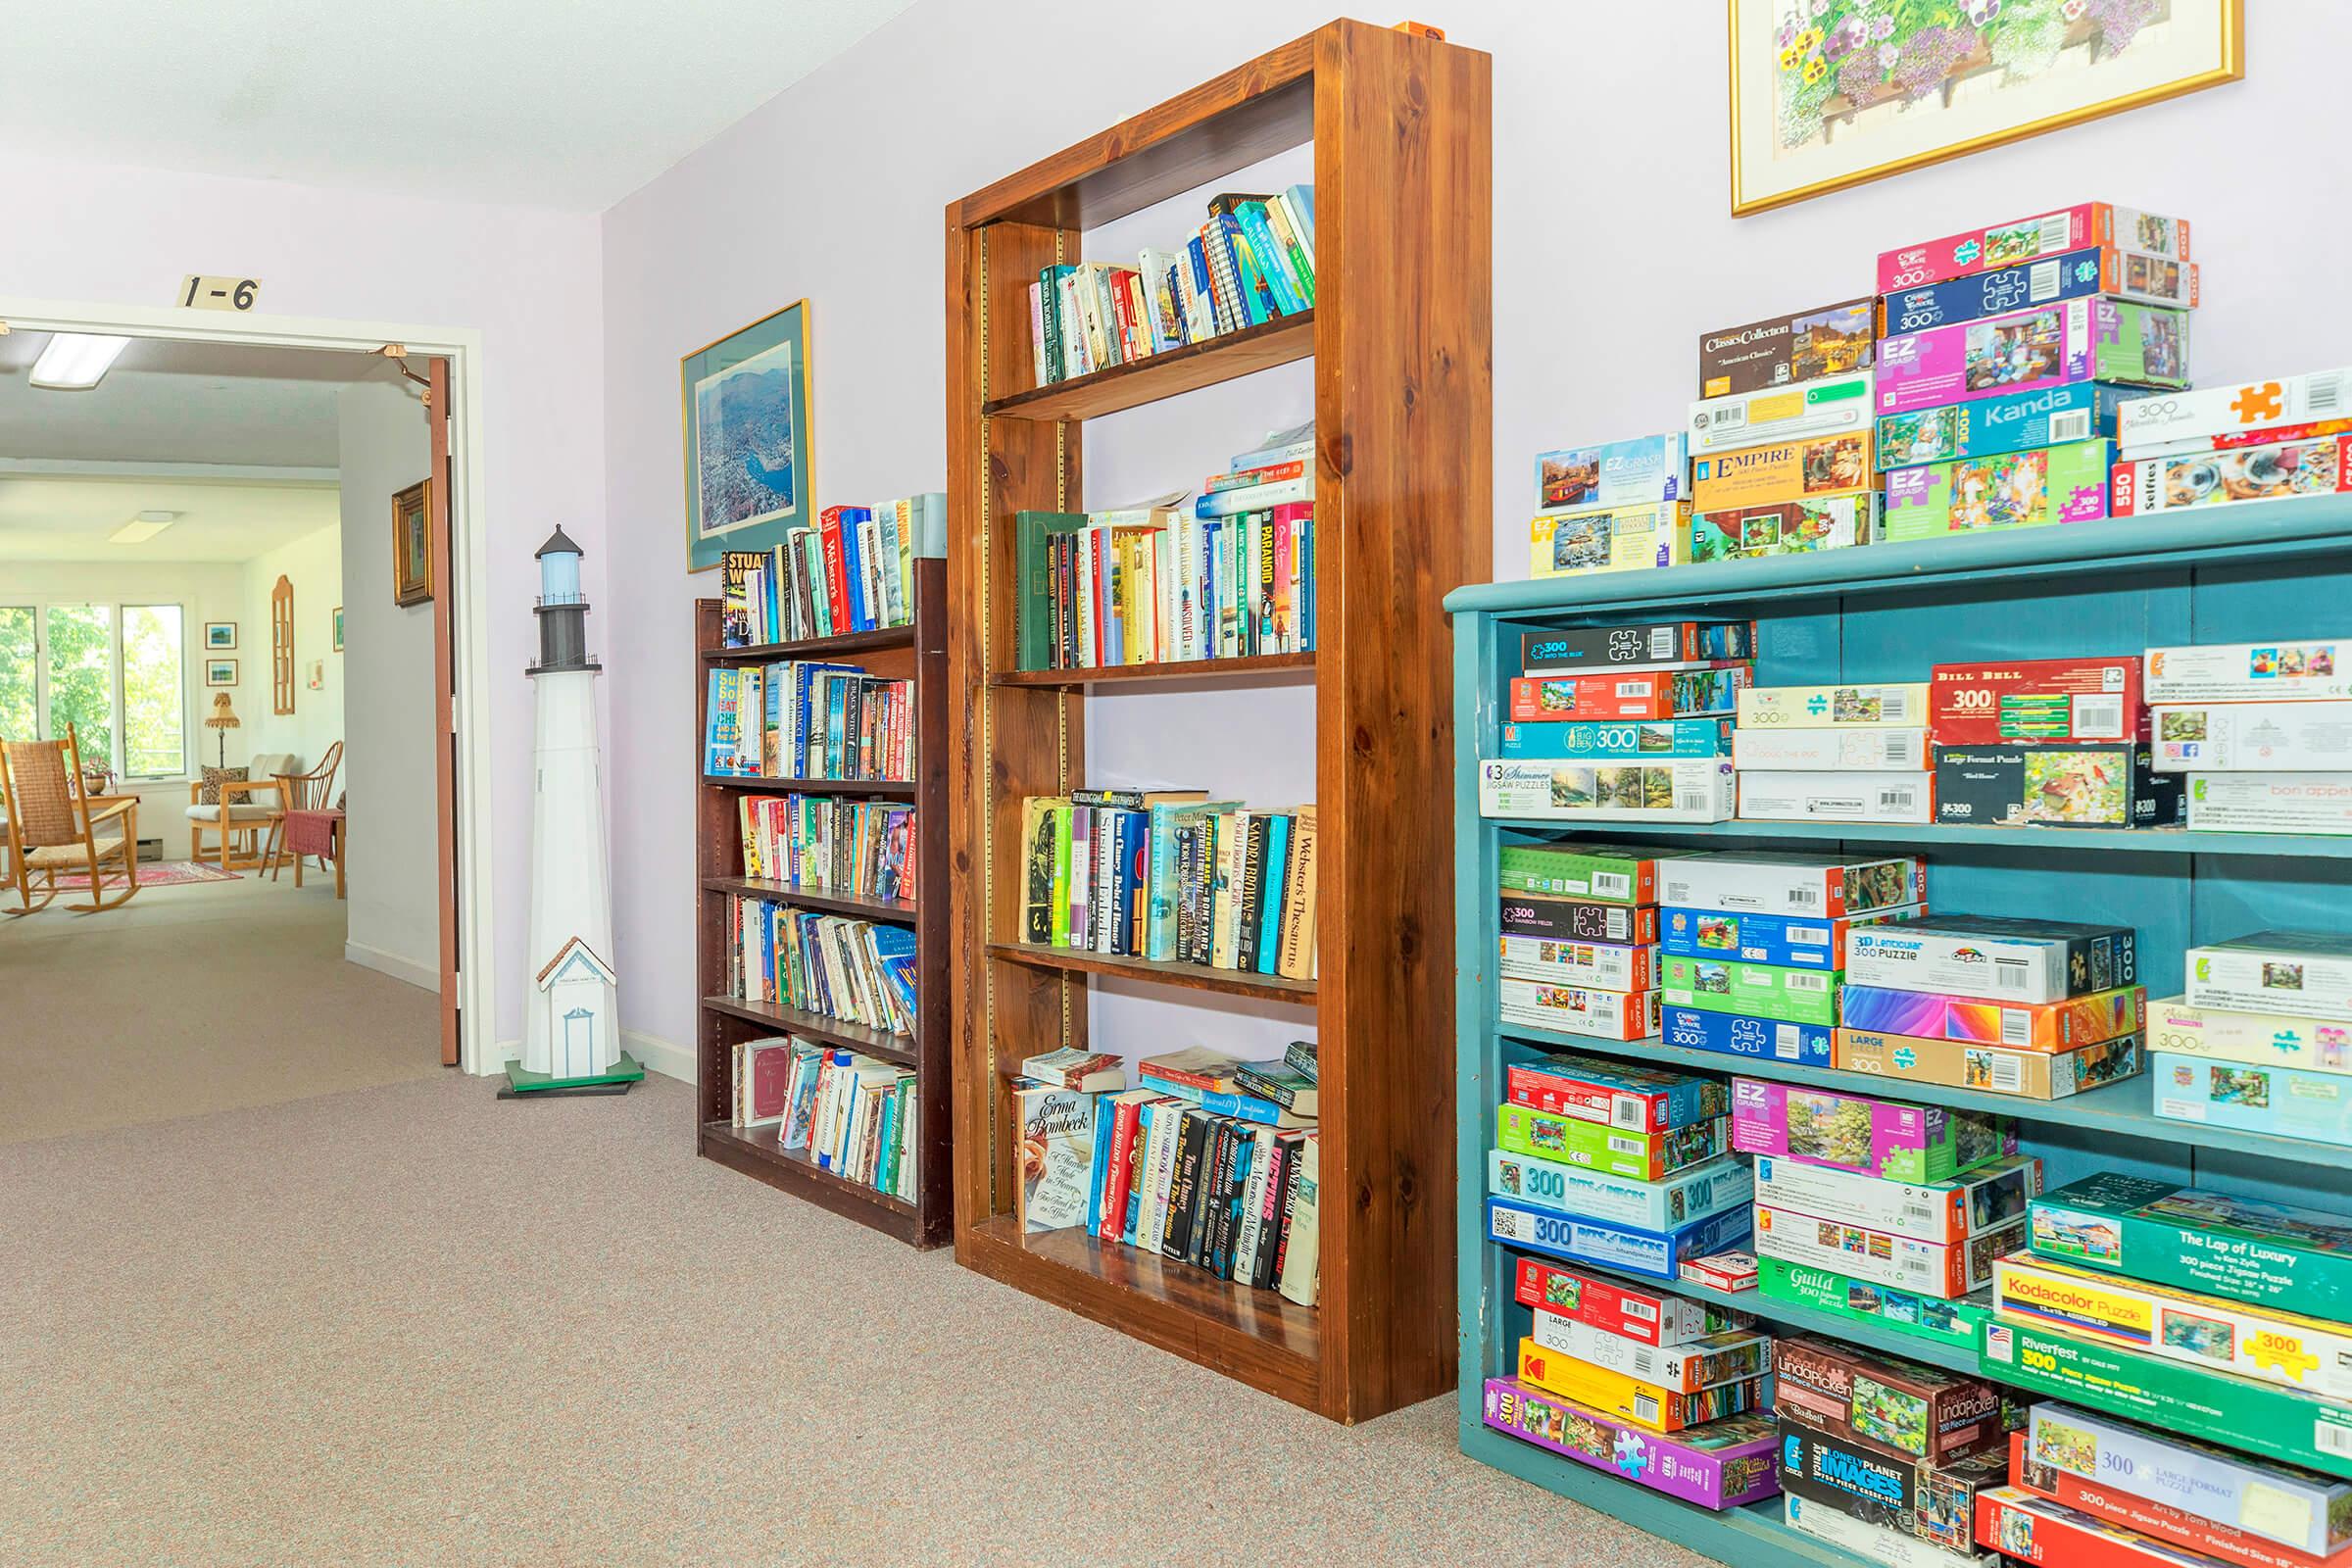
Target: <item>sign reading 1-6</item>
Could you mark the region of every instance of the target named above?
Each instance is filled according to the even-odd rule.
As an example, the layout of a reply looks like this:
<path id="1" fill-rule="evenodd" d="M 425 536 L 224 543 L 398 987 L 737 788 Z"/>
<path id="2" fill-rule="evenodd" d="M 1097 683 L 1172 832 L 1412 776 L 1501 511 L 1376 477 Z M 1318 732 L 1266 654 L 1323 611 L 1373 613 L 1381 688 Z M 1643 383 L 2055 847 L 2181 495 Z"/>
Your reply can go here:
<path id="1" fill-rule="evenodd" d="M 246 312 L 252 310 L 257 302 L 260 285 L 258 279 L 229 276 L 211 276 L 191 274 L 184 278 L 177 304 L 183 307 Z"/>

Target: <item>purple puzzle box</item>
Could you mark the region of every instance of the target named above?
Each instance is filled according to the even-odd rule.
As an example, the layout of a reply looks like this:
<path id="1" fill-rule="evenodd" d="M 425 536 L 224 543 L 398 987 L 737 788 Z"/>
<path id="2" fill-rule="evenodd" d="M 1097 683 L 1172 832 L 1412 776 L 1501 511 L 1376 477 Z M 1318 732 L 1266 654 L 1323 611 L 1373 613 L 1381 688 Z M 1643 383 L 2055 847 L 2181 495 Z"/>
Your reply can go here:
<path id="1" fill-rule="evenodd" d="M 1593 1468 L 1675 1497 L 1718 1510 L 1762 1499 L 1779 1494 L 1776 1419 L 1766 1410 L 1711 1421 L 1669 1438 L 1548 1395 L 1514 1378 L 1489 1378 L 1485 1385 L 1484 1420 L 1488 1426 Z"/>

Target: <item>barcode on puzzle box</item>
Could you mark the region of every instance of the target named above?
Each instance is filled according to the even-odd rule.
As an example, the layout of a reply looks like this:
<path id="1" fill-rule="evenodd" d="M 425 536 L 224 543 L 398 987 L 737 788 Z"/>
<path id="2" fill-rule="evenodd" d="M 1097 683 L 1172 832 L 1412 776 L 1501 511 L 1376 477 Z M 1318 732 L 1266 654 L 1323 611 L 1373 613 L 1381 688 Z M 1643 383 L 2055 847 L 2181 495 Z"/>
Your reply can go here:
<path id="1" fill-rule="evenodd" d="M 2313 1446 L 2320 1451 L 2340 1457 L 2352 1457 L 2352 1430 L 2321 1420 L 2314 1426 Z"/>
<path id="2" fill-rule="evenodd" d="M 2061 282 L 2059 263 L 2055 260 L 2044 260 L 2034 264 L 2030 269 L 2028 283 L 2030 299 L 2032 303 L 2040 303 L 2052 297 L 2058 290 Z"/>
<path id="3" fill-rule="evenodd" d="M 1822 902 L 1823 896 L 1822 889 L 1806 887 L 1791 887 L 1788 892 L 1788 900 L 1789 904 L 1809 908 L 1817 906 Z"/>
<path id="4" fill-rule="evenodd" d="M 1637 1396 L 1634 1401 L 1634 1419 L 1638 1425 L 1655 1426 L 1659 1419 L 1659 1402 L 1655 1396 L 1644 1394 Z"/>
<path id="5" fill-rule="evenodd" d="M 1889 688 L 1882 701 L 1883 721 L 1888 724 L 1902 724 L 1909 722 L 1908 704 L 1908 695 L 1897 688 Z"/>
<path id="6" fill-rule="evenodd" d="M 1627 1097 L 1619 1097 L 1612 1103 L 1612 1124 L 1646 1133 L 1648 1124 L 1647 1105 L 1645 1102 Z"/>
<path id="7" fill-rule="evenodd" d="M 2306 407 L 2313 414 L 2335 414 L 2343 408 L 2343 378 L 2334 374 L 2314 374 L 2306 380 Z"/>
<path id="8" fill-rule="evenodd" d="M 2084 737 L 2124 737 L 2124 705 L 2121 696 L 2093 696 L 2085 694 L 2076 697 L 2074 707 L 2075 733 Z"/>
<path id="9" fill-rule="evenodd" d="M 2093 433 L 2091 410 L 2086 409 L 2054 412 L 2048 418 L 2052 445 L 2089 439 Z"/>
<path id="10" fill-rule="evenodd" d="M 1879 806 L 1882 810 L 1894 811 L 1911 809 L 1917 802 L 1917 791 L 1906 788 L 1881 789 L 1879 796 Z"/>
<path id="11" fill-rule="evenodd" d="M 1673 628 L 1659 625 L 1651 630 L 1649 658 L 1659 661 L 1672 661 L 1679 656 L 1679 641 Z"/>
<path id="12" fill-rule="evenodd" d="M 1710 801 L 1706 791 L 1686 791 L 1676 796 L 1676 810 L 1695 814 L 1704 812 L 1709 808 Z"/>
<path id="13" fill-rule="evenodd" d="M 1657 1320 L 1658 1314 L 1656 1308 L 1648 1302 L 1627 1298 L 1620 1302 L 1620 1311 L 1629 1319 L 1654 1324 Z"/>
<path id="14" fill-rule="evenodd" d="M 1992 1091 L 1998 1093 L 2018 1093 L 2022 1091 L 2022 1066 L 2019 1057 L 2002 1054 L 1990 1056 L 1989 1080 Z"/>
<path id="15" fill-rule="evenodd" d="M 1633 879 L 1626 874 L 1610 872 L 1595 872 L 1591 879 L 1593 895 L 1597 899 L 1625 900 L 1631 896 Z"/>
<path id="16" fill-rule="evenodd" d="M 2017 1011 L 2005 1011 L 2000 1014 L 2000 1031 L 2002 1044 L 2023 1049 L 2032 1045 L 2031 1018 L 2029 1014 Z"/>
<path id="17" fill-rule="evenodd" d="M 2036 252 L 2064 251 L 2072 242 L 2072 214 L 2055 214 L 2041 220 Z"/>
<path id="18" fill-rule="evenodd" d="M 1909 743 L 1906 737 L 1899 734 L 1889 734 L 1884 741 L 1883 753 L 1889 765 L 1902 766 L 1909 757 Z"/>

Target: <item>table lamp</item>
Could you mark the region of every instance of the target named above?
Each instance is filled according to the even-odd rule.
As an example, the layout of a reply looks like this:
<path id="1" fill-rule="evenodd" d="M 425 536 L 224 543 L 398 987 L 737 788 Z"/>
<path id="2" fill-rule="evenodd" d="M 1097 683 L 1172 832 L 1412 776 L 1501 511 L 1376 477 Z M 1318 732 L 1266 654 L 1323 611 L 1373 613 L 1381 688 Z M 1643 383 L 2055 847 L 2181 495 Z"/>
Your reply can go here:
<path id="1" fill-rule="evenodd" d="M 233 710 L 229 692 L 222 691 L 216 694 L 212 713 L 204 721 L 204 726 L 219 731 L 220 766 L 225 770 L 225 731 L 241 727 L 241 721 Z"/>

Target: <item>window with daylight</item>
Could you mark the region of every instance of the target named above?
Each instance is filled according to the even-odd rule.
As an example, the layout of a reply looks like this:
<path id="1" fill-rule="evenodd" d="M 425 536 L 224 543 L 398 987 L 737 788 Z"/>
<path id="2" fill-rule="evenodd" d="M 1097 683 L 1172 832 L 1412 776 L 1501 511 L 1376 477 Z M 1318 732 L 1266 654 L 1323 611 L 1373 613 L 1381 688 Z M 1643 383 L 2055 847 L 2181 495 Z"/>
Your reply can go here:
<path id="1" fill-rule="evenodd" d="M 41 605 L 0 605 L 0 737 L 15 739 L 60 738 L 73 726 L 85 766 L 107 765 L 124 779 L 171 778 L 186 773 L 187 670 L 183 607 L 176 605 L 122 605 L 58 602 Z"/>

